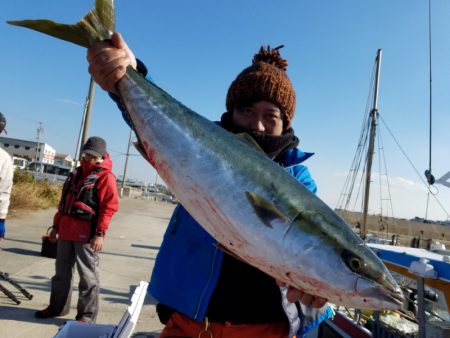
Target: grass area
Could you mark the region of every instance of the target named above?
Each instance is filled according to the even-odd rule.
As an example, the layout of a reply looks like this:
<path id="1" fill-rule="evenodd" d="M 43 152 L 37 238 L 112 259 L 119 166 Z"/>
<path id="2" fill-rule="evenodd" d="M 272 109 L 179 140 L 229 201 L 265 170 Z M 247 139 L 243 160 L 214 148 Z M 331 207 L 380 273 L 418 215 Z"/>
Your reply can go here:
<path id="1" fill-rule="evenodd" d="M 12 217 L 24 214 L 29 211 L 41 209 L 45 209 L 53 207 L 57 207 L 61 194 L 62 184 L 57 184 L 51 183 L 46 180 L 42 180 L 38 181 L 34 179 L 34 177 L 27 172 L 16 171 L 14 174 L 14 179 L 10 202 L 8 217 Z"/>

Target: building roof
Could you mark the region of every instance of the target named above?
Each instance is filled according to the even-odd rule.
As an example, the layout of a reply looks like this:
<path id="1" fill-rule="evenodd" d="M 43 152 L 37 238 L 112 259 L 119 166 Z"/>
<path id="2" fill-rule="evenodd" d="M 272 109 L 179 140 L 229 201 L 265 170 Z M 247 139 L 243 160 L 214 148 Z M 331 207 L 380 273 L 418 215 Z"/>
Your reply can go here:
<path id="1" fill-rule="evenodd" d="M 2 143 L 9 142 L 13 143 L 15 142 L 19 142 L 28 144 L 32 145 L 36 145 L 37 143 L 37 141 L 32 141 L 20 139 L 5 137 L 0 137 L 0 142 L 4 142 Z M 45 144 L 45 142 L 38 142 L 41 144 Z"/>

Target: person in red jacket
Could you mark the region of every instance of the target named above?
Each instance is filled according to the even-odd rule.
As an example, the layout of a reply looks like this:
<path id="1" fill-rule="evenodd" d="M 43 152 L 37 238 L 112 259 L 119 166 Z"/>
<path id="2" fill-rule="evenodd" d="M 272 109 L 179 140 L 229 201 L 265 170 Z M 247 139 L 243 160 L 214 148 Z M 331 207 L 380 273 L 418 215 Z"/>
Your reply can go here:
<path id="1" fill-rule="evenodd" d="M 112 163 L 106 149 L 106 143 L 101 137 L 90 137 L 82 148 L 82 156 L 81 165 L 71 173 L 64 184 L 63 190 L 57 213 L 54 215 L 53 227 L 50 233 L 50 240 L 57 241 L 56 273 L 51 280 L 51 287 L 50 304 L 46 308 L 35 313 L 36 318 L 47 318 L 63 316 L 69 313 L 72 287 L 73 270 L 75 263 L 80 277 L 76 320 L 84 322 L 95 322 L 98 313 L 99 293 L 99 259 L 98 252 L 102 250 L 106 232 L 113 216 L 118 211 L 118 196 L 115 176 L 112 172 Z"/>

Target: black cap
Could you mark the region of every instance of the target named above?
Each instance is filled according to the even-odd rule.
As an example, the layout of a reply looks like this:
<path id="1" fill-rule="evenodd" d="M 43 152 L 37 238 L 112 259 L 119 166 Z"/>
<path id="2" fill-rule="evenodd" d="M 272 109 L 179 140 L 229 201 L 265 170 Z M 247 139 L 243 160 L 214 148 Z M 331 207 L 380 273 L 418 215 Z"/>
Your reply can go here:
<path id="1" fill-rule="evenodd" d="M 4 115 L 0 112 L 0 133 L 4 131 L 5 131 L 6 134 L 5 126 L 6 128 L 6 119 Z"/>
<path id="2" fill-rule="evenodd" d="M 82 148 L 82 153 L 87 153 L 97 157 L 104 157 L 104 156 L 106 152 L 106 144 L 105 140 L 99 137 L 93 136 L 95 137 L 90 137 L 86 142 Z"/>

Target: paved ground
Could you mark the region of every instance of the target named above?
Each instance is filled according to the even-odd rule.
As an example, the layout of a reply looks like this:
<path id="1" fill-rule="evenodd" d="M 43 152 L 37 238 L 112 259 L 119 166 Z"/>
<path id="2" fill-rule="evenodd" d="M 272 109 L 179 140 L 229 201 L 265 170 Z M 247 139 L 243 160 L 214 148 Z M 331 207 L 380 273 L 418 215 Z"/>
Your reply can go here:
<path id="1" fill-rule="evenodd" d="M 105 247 L 100 255 L 101 289 L 100 311 L 97 324 L 117 324 L 129 304 L 130 297 L 141 280 L 148 281 L 163 234 L 174 205 L 137 199 L 123 198 L 120 202 L 120 211 L 115 215 L 105 241 Z M 7 239 L 0 244 L 0 270 L 8 273 L 34 296 L 32 300 L 27 300 L 20 292 L 4 281 L 0 282 L 15 294 L 21 301 L 20 306 L 14 303 L 0 292 L 0 332 L 2 337 L 52 337 L 57 333 L 59 326 L 67 320 L 75 319 L 76 309 L 78 276 L 75 280 L 71 312 L 66 317 L 39 320 L 34 317 L 34 312 L 47 306 L 49 298 L 50 280 L 54 273 L 54 260 L 40 256 L 42 234 L 51 223 L 55 209 L 33 212 L 25 216 L 7 219 Z M 133 336 L 141 338 L 159 337 L 162 327 L 156 315 L 154 299 L 148 294 Z"/>

